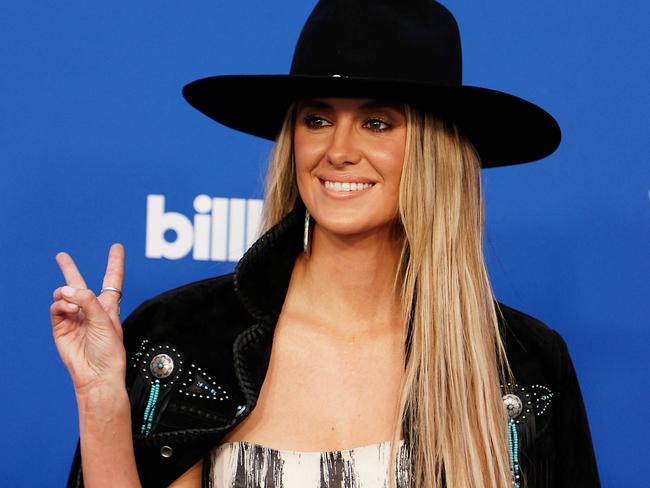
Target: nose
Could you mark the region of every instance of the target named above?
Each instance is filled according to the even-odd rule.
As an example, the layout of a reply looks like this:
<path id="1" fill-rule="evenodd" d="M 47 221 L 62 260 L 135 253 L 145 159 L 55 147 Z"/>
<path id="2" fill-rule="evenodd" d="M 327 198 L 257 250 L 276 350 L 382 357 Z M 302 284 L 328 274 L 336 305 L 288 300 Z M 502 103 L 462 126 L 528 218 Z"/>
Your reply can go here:
<path id="1" fill-rule="evenodd" d="M 327 151 L 327 159 L 329 163 L 335 166 L 342 166 L 346 164 L 356 164 L 359 162 L 361 155 L 354 130 L 354 126 L 351 120 L 344 120 L 348 118 L 340 118 L 335 125 L 334 129 L 331 133 L 329 144 Z"/>

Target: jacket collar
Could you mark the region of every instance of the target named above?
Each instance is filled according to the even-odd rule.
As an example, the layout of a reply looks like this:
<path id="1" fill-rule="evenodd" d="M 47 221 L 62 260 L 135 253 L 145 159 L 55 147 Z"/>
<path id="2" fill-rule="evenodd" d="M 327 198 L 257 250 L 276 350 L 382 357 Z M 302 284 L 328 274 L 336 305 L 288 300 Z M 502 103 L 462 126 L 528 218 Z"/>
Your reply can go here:
<path id="1" fill-rule="evenodd" d="M 299 200 L 293 210 L 271 228 L 256 241 L 243 256 L 235 268 L 234 277 L 234 287 L 241 301 L 252 316 L 266 325 L 274 325 L 277 321 L 286 296 L 295 260 L 303 248 L 304 215 L 305 209 L 304 205 Z"/>
<path id="2" fill-rule="evenodd" d="M 291 212 L 259 238 L 249 249 L 240 260 L 235 269 L 233 280 L 234 289 L 247 312 L 256 321 L 238 335 L 233 345 L 233 357 L 236 375 L 247 404 L 240 412 L 251 411 L 257 402 L 258 396 L 267 372 L 271 353 L 273 333 L 286 296 L 296 257 L 302 250 L 302 238 L 305 206 L 299 201 Z"/>

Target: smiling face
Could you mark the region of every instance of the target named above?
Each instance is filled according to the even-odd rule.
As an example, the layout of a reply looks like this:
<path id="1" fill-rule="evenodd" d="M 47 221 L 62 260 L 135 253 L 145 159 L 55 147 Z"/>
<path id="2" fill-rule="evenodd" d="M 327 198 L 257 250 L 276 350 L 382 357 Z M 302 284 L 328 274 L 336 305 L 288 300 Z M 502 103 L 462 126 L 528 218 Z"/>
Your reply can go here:
<path id="1" fill-rule="evenodd" d="M 376 231 L 391 226 L 397 217 L 400 180 L 403 166 L 406 138 L 406 118 L 402 107 L 370 99 L 336 98 L 318 98 L 304 101 L 298 105 L 294 137 L 294 147 L 297 183 L 301 198 L 321 229 L 337 234 L 351 235 Z"/>

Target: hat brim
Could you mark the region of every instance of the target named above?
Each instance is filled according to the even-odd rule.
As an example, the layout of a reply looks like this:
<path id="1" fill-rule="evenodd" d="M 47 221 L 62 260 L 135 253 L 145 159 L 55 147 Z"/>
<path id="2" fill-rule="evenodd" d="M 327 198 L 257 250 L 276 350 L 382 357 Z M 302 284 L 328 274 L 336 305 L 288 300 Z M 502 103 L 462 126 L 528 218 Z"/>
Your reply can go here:
<path id="1" fill-rule="evenodd" d="M 189 83 L 183 89 L 183 95 L 189 104 L 212 119 L 232 129 L 274 141 L 278 135 L 289 105 L 295 99 L 313 97 L 350 97 L 400 100 L 437 114 L 453 122 L 472 142 L 479 154 L 482 167 L 494 167 L 532 162 L 550 155 L 559 145 L 561 138 L 560 127 L 554 118 L 540 107 L 519 97 L 499 91 L 475 86 L 439 86 L 428 83 L 353 77 L 335 77 L 300 75 L 222 75 L 203 78 Z"/>

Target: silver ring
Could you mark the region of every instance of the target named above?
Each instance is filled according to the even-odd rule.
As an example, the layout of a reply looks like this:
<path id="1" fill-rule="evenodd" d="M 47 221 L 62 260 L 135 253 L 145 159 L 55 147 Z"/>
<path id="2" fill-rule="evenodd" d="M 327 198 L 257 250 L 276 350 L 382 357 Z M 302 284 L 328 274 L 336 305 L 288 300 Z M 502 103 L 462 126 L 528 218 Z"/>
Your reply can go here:
<path id="1" fill-rule="evenodd" d="M 101 289 L 100 294 L 104 292 L 105 291 L 113 291 L 118 293 L 119 294 L 118 305 L 121 301 L 122 297 L 122 292 L 120 289 L 113 287 L 108 286 Z"/>

